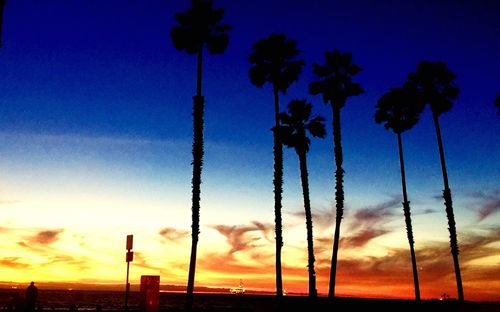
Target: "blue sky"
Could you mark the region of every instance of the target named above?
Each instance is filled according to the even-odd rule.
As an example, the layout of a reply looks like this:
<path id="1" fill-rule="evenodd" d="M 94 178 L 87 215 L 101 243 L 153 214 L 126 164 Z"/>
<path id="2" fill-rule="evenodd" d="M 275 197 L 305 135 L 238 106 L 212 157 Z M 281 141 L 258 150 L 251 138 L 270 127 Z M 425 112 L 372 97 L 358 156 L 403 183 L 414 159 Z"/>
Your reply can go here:
<path id="1" fill-rule="evenodd" d="M 442 60 L 456 73 L 461 93 L 452 110 L 440 118 L 451 185 L 455 197 L 458 228 L 464 223 L 472 226 L 477 210 L 472 193 L 481 191 L 498 196 L 500 176 L 500 119 L 493 106 L 493 101 L 500 88 L 500 19 L 500 4 L 495 1 L 438 1 L 221 1 L 215 5 L 225 8 L 225 21 L 233 26 L 226 54 L 205 57 L 203 88 L 206 99 L 205 124 L 206 154 L 202 190 L 202 223 L 208 226 L 215 223 L 244 224 L 253 220 L 272 222 L 272 140 L 273 110 L 271 89 L 253 87 L 248 78 L 248 56 L 255 41 L 275 32 L 282 32 L 297 41 L 306 65 L 299 79 L 281 99 L 281 109 L 293 98 L 307 98 L 327 120 L 328 134 L 324 140 L 313 140 L 309 156 L 312 208 L 318 211 L 331 211 L 333 199 L 333 155 L 330 108 L 308 93 L 312 63 L 323 63 L 323 52 L 335 49 L 352 52 L 354 62 L 364 68 L 358 79 L 366 93 L 349 100 L 342 112 L 346 203 L 353 210 L 387 201 L 400 193 L 400 179 L 395 136 L 373 121 L 374 108 L 378 98 L 390 88 L 401 85 L 420 60 Z M 131 0 L 51 1 L 17 0 L 8 2 L 5 9 L 3 46 L 0 52 L 0 198 L 11 210 L 0 222 L 21 227 L 48 226 L 40 219 L 24 223 L 20 206 L 31 209 L 38 206 L 82 207 L 89 200 L 89 213 L 139 209 L 145 214 L 163 216 L 166 225 L 189 229 L 190 213 L 191 143 L 192 137 L 191 98 L 195 91 L 195 58 L 176 51 L 172 45 L 169 33 L 174 23 L 174 13 L 187 9 L 188 1 Z M 442 203 L 432 198 L 441 193 L 442 183 L 434 129 L 430 114 L 426 109 L 418 126 L 403 135 L 409 194 L 416 215 L 432 208 L 440 213 L 438 218 L 429 218 L 440 227 L 443 241 L 447 239 Z M 292 149 L 285 152 L 284 212 L 303 211 L 297 158 Z M 416 217 L 416 240 L 429 237 L 428 219 Z M 484 222 L 489 226 L 499 225 L 498 211 Z M 59 224 L 47 213 L 51 226 L 65 227 L 64 219 Z"/>

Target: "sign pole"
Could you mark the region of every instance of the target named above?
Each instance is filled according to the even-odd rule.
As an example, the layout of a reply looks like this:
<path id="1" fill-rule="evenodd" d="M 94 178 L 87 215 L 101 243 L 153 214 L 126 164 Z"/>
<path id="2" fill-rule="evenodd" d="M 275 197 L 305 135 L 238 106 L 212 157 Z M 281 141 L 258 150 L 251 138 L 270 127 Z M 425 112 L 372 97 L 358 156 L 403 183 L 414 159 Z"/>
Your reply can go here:
<path id="1" fill-rule="evenodd" d="M 127 235 L 126 248 L 127 251 L 126 256 L 127 267 L 126 276 L 125 300 L 125 311 L 128 311 L 128 299 L 130 290 L 129 275 L 129 268 L 130 264 L 133 260 L 133 252 L 131 251 L 133 247 L 133 235 Z"/>

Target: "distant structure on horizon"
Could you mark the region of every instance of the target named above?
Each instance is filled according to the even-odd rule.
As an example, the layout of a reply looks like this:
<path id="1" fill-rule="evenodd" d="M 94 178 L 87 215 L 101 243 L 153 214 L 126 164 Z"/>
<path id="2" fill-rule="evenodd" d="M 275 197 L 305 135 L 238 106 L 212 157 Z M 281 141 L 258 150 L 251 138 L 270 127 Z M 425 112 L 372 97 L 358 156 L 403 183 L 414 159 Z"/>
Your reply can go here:
<path id="1" fill-rule="evenodd" d="M 230 293 L 236 295 L 241 295 L 245 294 L 246 289 L 243 285 L 242 280 L 240 280 L 240 282 L 239 286 L 234 288 L 230 288 Z"/>

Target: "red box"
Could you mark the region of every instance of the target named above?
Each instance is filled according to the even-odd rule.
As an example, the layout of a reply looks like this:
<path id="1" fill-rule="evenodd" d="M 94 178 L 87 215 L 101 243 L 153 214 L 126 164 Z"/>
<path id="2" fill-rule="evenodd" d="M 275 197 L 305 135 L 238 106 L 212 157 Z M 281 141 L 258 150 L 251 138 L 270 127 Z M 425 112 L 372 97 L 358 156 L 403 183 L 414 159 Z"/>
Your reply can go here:
<path id="1" fill-rule="evenodd" d="M 160 280 L 160 276 L 142 275 L 141 278 L 140 290 L 141 298 L 141 311 L 146 312 L 159 312 L 159 294 Z"/>

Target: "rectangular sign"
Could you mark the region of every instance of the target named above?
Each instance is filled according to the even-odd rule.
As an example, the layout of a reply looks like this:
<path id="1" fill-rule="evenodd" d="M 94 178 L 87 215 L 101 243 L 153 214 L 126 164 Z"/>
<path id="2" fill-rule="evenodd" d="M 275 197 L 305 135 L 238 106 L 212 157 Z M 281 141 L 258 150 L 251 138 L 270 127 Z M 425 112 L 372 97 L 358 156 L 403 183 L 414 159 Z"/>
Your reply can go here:
<path id="1" fill-rule="evenodd" d="M 127 235 L 126 249 L 129 250 L 131 250 L 133 247 L 133 235 Z"/>

